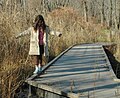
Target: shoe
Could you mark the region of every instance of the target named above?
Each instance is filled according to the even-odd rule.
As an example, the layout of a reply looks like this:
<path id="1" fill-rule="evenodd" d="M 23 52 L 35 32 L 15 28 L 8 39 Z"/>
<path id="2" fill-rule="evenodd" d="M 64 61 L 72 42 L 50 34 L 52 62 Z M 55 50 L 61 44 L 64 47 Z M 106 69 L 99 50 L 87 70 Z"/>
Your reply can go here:
<path id="1" fill-rule="evenodd" d="M 40 64 L 38 67 L 38 71 L 41 72 L 42 70 L 42 68 Z"/>
<path id="2" fill-rule="evenodd" d="M 32 73 L 37 74 L 38 74 L 39 70 L 38 66 L 36 65 L 35 67 L 35 71 Z"/>

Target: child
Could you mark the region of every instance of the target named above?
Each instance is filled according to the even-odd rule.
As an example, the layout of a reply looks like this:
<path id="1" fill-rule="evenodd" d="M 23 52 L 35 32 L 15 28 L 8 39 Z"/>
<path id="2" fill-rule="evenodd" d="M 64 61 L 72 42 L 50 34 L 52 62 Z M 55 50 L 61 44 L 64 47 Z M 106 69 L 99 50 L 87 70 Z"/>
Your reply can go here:
<path id="1" fill-rule="evenodd" d="M 43 53 L 45 57 L 46 56 L 47 60 L 49 56 L 48 49 L 48 34 L 56 35 L 60 37 L 61 35 L 61 33 L 60 32 L 50 31 L 49 27 L 46 25 L 44 19 L 42 15 L 38 15 L 35 19 L 34 24 L 32 27 L 28 28 L 28 30 L 26 30 L 18 35 L 18 36 L 15 37 L 18 38 L 25 35 L 30 34 L 30 46 L 29 55 L 31 55 L 35 57 L 36 58 L 35 71 L 32 73 L 37 74 L 40 72 L 41 72 L 42 68 L 42 57 Z"/>

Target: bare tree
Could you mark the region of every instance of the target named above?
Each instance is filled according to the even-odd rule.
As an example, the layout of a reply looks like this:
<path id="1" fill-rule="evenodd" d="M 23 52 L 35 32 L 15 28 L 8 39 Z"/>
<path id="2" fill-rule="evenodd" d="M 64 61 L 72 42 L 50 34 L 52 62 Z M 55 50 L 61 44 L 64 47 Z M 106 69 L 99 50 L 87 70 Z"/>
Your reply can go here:
<path id="1" fill-rule="evenodd" d="M 88 10 L 87 1 L 85 0 L 83 0 L 83 4 L 84 14 L 85 21 L 88 22 Z"/>
<path id="2" fill-rule="evenodd" d="M 117 0 L 115 0 L 115 5 L 114 18 L 114 26 L 116 30 L 117 28 Z"/>
<path id="3" fill-rule="evenodd" d="M 104 9 L 105 11 L 104 4 L 104 0 L 102 0 L 101 3 L 101 24 L 102 26 L 105 20 L 105 13 Z"/>
<path id="4" fill-rule="evenodd" d="M 95 17 L 95 10 L 96 4 L 95 6 L 95 1 L 92 0 L 90 3 L 90 8 L 89 13 L 91 13 L 91 17 Z"/>
<path id="5" fill-rule="evenodd" d="M 110 15 L 109 26 L 112 27 L 113 25 L 113 14 L 112 16 L 113 8 L 113 4 L 112 0 L 110 0 Z"/>
<path id="6" fill-rule="evenodd" d="M 120 29 L 120 6 L 118 6 L 118 21 L 117 28 Z M 118 5 L 120 5 L 120 0 L 118 0 Z"/>

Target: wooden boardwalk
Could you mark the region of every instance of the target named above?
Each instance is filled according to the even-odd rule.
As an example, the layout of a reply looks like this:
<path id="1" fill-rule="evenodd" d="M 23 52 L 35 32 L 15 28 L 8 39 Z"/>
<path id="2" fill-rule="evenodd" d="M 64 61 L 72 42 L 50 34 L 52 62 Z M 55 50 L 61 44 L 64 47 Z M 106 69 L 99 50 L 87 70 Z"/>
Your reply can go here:
<path id="1" fill-rule="evenodd" d="M 35 76 L 37 75 L 34 75 L 30 77 L 30 78 L 26 80 L 28 84 L 54 93 L 72 98 L 120 98 L 120 83 L 117 81 L 114 80 L 120 80 L 118 79 L 117 79 L 113 71 L 110 63 L 104 50 L 102 45 L 100 44 L 84 44 L 82 45 L 78 45 L 71 47 L 64 52 L 62 53 L 56 58 L 48 64 L 47 64 L 43 70 L 46 73 Z M 48 98 L 52 98 L 52 97 L 48 97 Z M 54 98 L 58 98 L 56 97 L 54 97 Z"/>

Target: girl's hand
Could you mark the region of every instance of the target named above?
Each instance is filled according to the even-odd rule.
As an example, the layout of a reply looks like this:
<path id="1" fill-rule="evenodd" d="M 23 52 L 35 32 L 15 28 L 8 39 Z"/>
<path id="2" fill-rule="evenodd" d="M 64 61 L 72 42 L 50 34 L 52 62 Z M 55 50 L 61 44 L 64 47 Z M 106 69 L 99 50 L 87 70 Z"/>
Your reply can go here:
<path id="1" fill-rule="evenodd" d="M 14 37 L 17 39 L 20 37 L 16 36 Z"/>
<path id="2" fill-rule="evenodd" d="M 61 32 L 58 37 L 61 37 L 62 36 Z"/>

